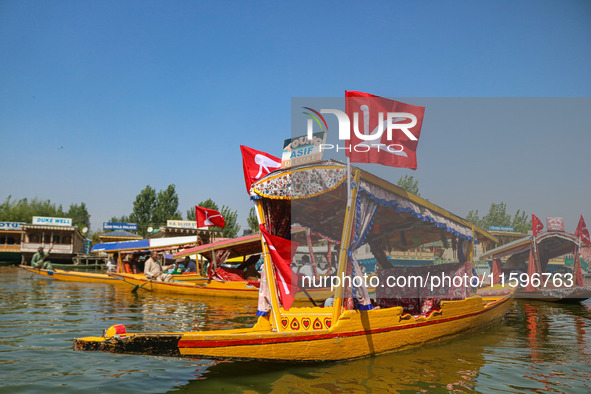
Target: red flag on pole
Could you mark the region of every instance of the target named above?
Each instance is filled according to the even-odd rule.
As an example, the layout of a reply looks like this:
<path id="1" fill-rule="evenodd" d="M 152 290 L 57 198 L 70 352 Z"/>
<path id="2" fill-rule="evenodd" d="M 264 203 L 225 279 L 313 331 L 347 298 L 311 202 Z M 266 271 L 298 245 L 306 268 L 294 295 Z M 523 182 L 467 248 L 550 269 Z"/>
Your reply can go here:
<path id="1" fill-rule="evenodd" d="M 499 259 L 494 258 L 496 259 L 493 259 L 492 273 L 492 277 L 493 279 L 491 283 L 491 286 L 501 282 L 502 268 L 502 261 Z"/>
<path id="2" fill-rule="evenodd" d="M 261 223 L 260 228 L 261 232 L 269 248 L 270 255 L 275 267 L 278 288 L 280 295 L 281 302 L 285 310 L 289 310 L 299 289 L 297 285 L 298 277 L 290 268 L 292 257 L 295 253 L 295 250 L 300 244 L 277 236 L 271 235 Z"/>
<path id="3" fill-rule="evenodd" d="M 585 222 L 581 214 L 580 219 L 577 228 L 575 232 L 575 236 L 581 240 L 585 245 L 590 246 L 591 246 L 591 239 L 589 231 L 586 226 Z"/>
<path id="4" fill-rule="evenodd" d="M 346 91 L 346 112 L 351 123 L 350 138 L 346 144 L 347 148 L 346 153 L 350 158 L 351 162 L 364 163 L 376 163 L 388 166 L 417 169 L 417 162 L 416 151 L 421 131 L 425 108 L 400 102 L 361 92 L 353 91 Z"/>
<path id="5" fill-rule="evenodd" d="M 215 226 L 223 228 L 225 227 L 225 220 L 221 214 L 221 213 L 215 210 L 211 209 L 204 208 L 196 205 L 195 210 L 197 225 L 198 228 L 208 226 Z"/>
<path id="6" fill-rule="evenodd" d="M 281 167 L 281 159 L 261 151 L 240 145 L 243 159 L 243 168 L 247 192 L 250 192 L 251 185 L 269 173 Z"/>
<path id="7" fill-rule="evenodd" d="M 535 237 L 544 227 L 542 223 L 536 216 L 532 214 L 532 226 L 533 236 Z"/>
<path id="8" fill-rule="evenodd" d="M 581 248 L 577 247 L 574 254 L 573 272 L 575 277 L 575 285 L 579 287 L 583 287 L 584 285 L 584 278 L 582 272 L 582 268 L 580 258 L 580 249 Z"/>

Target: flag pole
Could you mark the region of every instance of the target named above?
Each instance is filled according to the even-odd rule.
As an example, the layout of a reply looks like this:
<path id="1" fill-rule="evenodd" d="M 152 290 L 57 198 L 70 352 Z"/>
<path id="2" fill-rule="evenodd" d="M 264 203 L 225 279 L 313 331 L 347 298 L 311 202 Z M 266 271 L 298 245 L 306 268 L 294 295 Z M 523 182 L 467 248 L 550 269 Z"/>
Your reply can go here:
<path id="1" fill-rule="evenodd" d="M 350 210 L 351 206 L 352 199 L 351 190 L 351 170 L 350 157 L 347 157 L 347 206 Z"/>

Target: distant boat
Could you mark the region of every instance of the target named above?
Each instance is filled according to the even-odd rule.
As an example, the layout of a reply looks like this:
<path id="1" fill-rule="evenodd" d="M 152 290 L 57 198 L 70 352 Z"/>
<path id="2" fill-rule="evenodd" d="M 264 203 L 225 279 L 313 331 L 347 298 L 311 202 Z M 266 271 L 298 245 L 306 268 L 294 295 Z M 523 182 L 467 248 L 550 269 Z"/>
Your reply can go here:
<path id="1" fill-rule="evenodd" d="M 572 272 L 562 273 L 548 271 L 549 260 L 569 254 L 578 254 L 579 240 L 572 234 L 562 231 L 546 231 L 536 236 L 530 235 L 491 250 L 482 255 L 481 259 L 493 259 L 493 264 L 498 264 L 504 276 L 496 280 L 498 281 L 502 279 L 506 286 L 513 286 L 518 287 L 517 297 L 521 298 L 557 302 L 581 302 L 591 297 L 591 285 L 577 285 L 575 264 Z M 535 274 L 540 280 L 539 286 L 527 286 L 526 281 Z M 502 264 L 501 259 L 505 260 Z"/>
<path id="2" fill-rule="evenodd" d="M 104 243 L 94 245 L 92 249 L 93 253 L 111 253 L 120 256 L 124 252 L 130 253 L 139 252 L 146 252 L 153 249 L 161 249 L 169 247 L 192 246 L 196 244 L 197 240 L 196 236 L 160 238 L 154 240 L 148 239 Z M 65 270 L 55 267 L 52 269 L 35 269 L 31 266 L 21 265 L 20 268 L 47 278 L 65 281 L 96 283 L 125 284 L 120 277 L 113 276 L 105 272 L 81 272 L 74 270 Z M 177 281 L 198 281 L 203 279 L 201 275 L 195 274 L 185 274 L 183 275 L 173 275 Z M 144 273 L 139 273 L 135 274 L 129 273 L 129 279 L 136 279 L 145 278 Z M 117 264 L 121 271 L 125 270 L 125 262 L 119 257 Z M 88 267 L 84 265 L 72 266 L 72 268 L 83 268 Z M 65 265 L 58 265 L 62 267 Z"/>

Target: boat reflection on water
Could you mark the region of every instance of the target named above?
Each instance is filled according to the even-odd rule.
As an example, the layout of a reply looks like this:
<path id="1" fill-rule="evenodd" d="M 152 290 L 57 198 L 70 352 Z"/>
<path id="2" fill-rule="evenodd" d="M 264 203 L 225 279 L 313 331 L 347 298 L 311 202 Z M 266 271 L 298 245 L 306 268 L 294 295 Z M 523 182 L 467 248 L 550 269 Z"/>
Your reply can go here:
<path id="1" fill-rule="evenodd" d="M 64 297 L 67 293 L 67 300 L 57 298 L 54 302 L 65 303 L 66 309 L 76 310 L 71 304 L 82 303 L 86 305 L 90 304 L 92 309 L 99 320 L 113 324 L 122 324 L 134 329 L 141 329 L 149 332 L 176 329 L 191 331 L 197 331 L 206 329 L 239 328 L 251 327 L 256 321 L 256 304 L 244 302 L 244 300 L 216 298 L 200 299 L 194 296 L 178 294 L 163 294 L 146 291 L 141 294 L 133 293 L 130 287 L 68 282 L 60 285 L 64 287 Z M 92 299 L 81 300 L 71 294 L 78 294 L 82 297 L 90 292 L 94 295 Z M 57 297 L 60 297 L 61 292 L 57 292 Z"/>
<path id="2" fill-rule="evenodd" d="M 498 390 L 527 391 L 532 389 L 568 391 L 589 390 L 591 375 L 591 304 L 568 305 L 522 300 L 515 300 L 503 323 L 469 336 L 460 336 L 444 341 L 385 355 L 345 362 L 299 364 L 262 362 L 218 362 L 204 359 L 191 361 L 196 368 L 196 379 L 181 387 L 180 391 L 205 390 L 301 392 L 414 391 L 430 392 L 453 391 L 465 392 Z"/>
<path id="3" fill-rule="evenodd" d="M 525 322 L 523 339 L 525 352 L 522 356 L 529 361 L 528 370 L 523 377 L 530 381 L 526 387 L 531 387 L 531 382 L 535 382 L 540 387 L 545 389 L 562 387 L 562 391 L 569 387 L 574 388 L 581 388 L 585 387 L 588 392 L 591 387 L 588 382 L 591 378 L 591 306 L 586 303 L 582 305 L 559 305 L 550 303 L 531 301 L 522 301 L 517 304 Z M 577 386 L 577 382 L 586 382 L 585 386 Z"/>
<path id="4" fill-rule="evenodd" d="M 369 391 L 390 392 L 403 390 L 420 391 L 447 390 L 474 391 L 479 371 L 486 363 L 484 354 L 487 347 L 496 345 L 502 338 L 494 333 L 496 326 L 483 332 L 423 346 L 388 354 L 345 362 L 301 364 L 252 362 L 220 362 L 202 371 L 202 360 L 194 360 L 199 367 L 197 371 L 201 380 L 194 381 L 183 387 L 183 390 L 244 390 L 251 389 L 258 392 L 278 391 L 301 392 L 348 392 Z"/>
<path id="5" fill-rule="evenodd" d="M 500 344 L 502 345 L 491 350 L 489 360 L 492 364 L 489 369 L 494 371 L 493 375 L 502 376 L 503 380 L 498 381 L 490 380 L 488 388 L 495 389 L 528 390 L 589 391 L 591 387 L 588 383 L 591 379 L 591 309 L 589 304 L 564 304 L 527 300 L 515 300 L 511 313 L 507 317 L 507 339 Z"/>

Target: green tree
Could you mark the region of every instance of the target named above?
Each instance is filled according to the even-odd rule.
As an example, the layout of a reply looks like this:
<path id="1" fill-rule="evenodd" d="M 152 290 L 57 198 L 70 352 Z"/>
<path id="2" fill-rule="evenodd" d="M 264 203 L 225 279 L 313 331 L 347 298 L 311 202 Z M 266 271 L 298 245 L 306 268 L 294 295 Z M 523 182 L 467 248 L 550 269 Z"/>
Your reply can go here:
<path id="1" fill-rule="evenodd" d="M 61 205 L 57 206 L 49 200 L 40 200 L 36 198 L 29 200 L 25 198 L 18 200 L 12 200 L 12 196 L 8 196 L 4 202 L 0 206 L 0 218 L 7 221 L 24 222 L 31 223 L 33 216 L 66 217 Z"/>
<path id="2" fill-rule="evenodd" d="M 482 227 L 484 227 L 482 220 L 479 216 L 478 210 L 470 210 L 466 218 L 466 220 L 472 223 L 477 226 Z"/>
<path id="3" fill-rule="evenodd" d="M 198 204 L 197 205 L 201 207 L 209 209 L 213 209 L 219 211 L 219 208 L 217 204 L 210 198 L 208 198 L 208 199 Z"/>
<path id="4" fill-rule="evenodd" d="M 66 212 L 65 216 L 72 219 L 72 224 L 78 227 L 80 231 L 85 227 L 90 228 L 90 215 L 84 202 L 78 204 L 71 204 L 68 211 Z"/>
<path id="5" fill-rule="evenodd" d="M 127 223 L 131 222 L 131 220 L 129 216 L 124 215 L 119 217 L 114 216 L 109 219 L 109 222 L 114 223 Z"/>
<path id="6" fill-rule="evenodd" d="M 241 227 L 237 221 L 237 210 L 232 210 L 228 207 L 224 205 L 220 211 L 225 221 L 225 225 L 224 229 L 220 229 L 212 226 L 212 229 L 218 229 L 222 231 L 222 237 L 232 238 L 236 237 Z"/>
<path id="7" fill-rule="evenodd" d="M 501 203 L 492 203 L 488 213 L 484 217 L 480 218 L 477 209 L 476 211 L 470 210 L 466 218 L 470 222 L 482 228 L 487 229 L 491 226 L 501 226 L 514 227 L 516 232 L 527 233 L 531 228 L 531 220 L 527 214 L 524 211 L 518 210 L 513 217 L 507 212 L 507 205 L 502 201 Z"/>
<path id="8" fill-rule="evenodd" d="M 249 214 L 247 218 L 247 223 L 249 227 L 250 230 L 254 233 L 260 232 L 259 231 L 259 224 L 258 219 L 255 208 L 251 207 L 250 211 L 249 209 Z"/>
<path id="9" fill-rule="evenodd" d="M 195 208 L 194 206 L 187 210 L 186 213 L 187 220 L 194 221 L 196 220 Z"/>
<path id="10" fill-rule="evenodd" d="M 156 199 L 152 216 L 152 223 L 154 226 L 165 225 L 167 220 L 172 220 L 183 219 L 179 210 L 178 212 L 179 199 L 175 189 L 175 185 L 171 184 L 164 190 L 159 191 Z"/>
<path id="11" fill-rule="evenodd" d="M 512 223 L 512 227 L 514 227 L 516 232 L 526 233 L 532 229 L 531 216 L 526 214 L 525 211 L 522 212 L 518 209 L 513 218 Z"/>
<path id="12" fill-rule="evenodd" d="M 146 236 L 148 227 L 152 225 L 152 216 L 156 203 L 156 190 L 149 185 L 147 185 L 136 197 L 136 199 L 133 204 L 133 211 L 130 216 L 130 220 L 138 224 L 138 233 L 143 236 Z"/>
<path id="13" fill-rule="evenodd" d="M 483 221 L 486 226 L 511 226 L 512 220 L 511 215 L 506 212 L 506 203 L 502 202 L 498 204 L 492 203 L 488 214 L 483 217 Z"/>
<path id="14" fill-rule="evenodd" d="M 410 193 L 420 196 L 419 191 L 418 179 L 415 180 L 413 175 L 405 175 L 402 177 L 400 177 L 397 183 L 397 186 Z"/>

